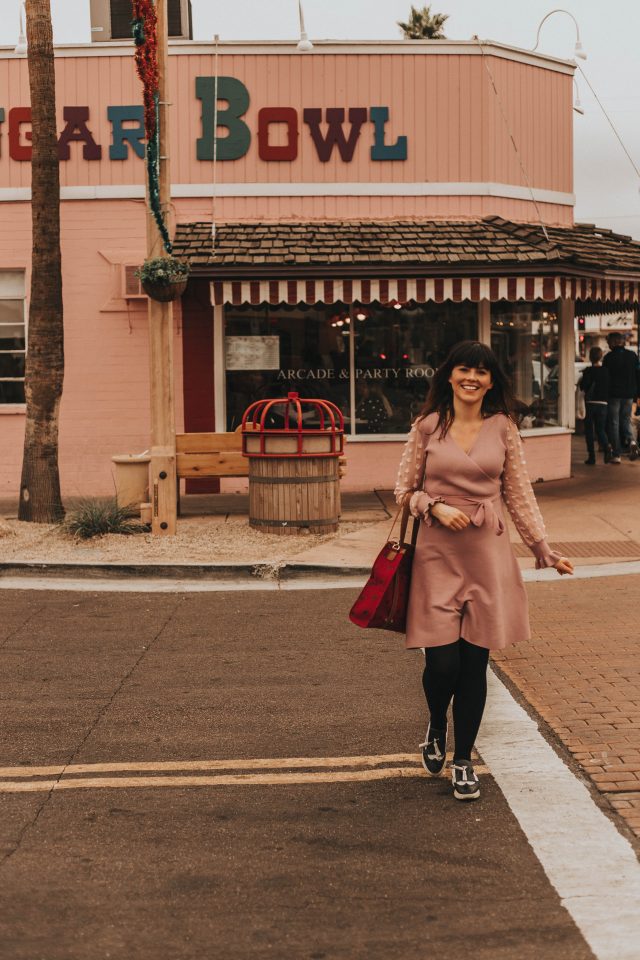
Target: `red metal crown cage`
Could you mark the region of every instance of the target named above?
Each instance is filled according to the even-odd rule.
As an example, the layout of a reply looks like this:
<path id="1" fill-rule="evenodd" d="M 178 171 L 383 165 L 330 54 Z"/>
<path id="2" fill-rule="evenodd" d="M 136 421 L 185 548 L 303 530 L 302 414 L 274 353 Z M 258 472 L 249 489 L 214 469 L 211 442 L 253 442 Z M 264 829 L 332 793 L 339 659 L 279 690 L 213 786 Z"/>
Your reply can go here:
<path id="1" fill-rule="evenodd" d="M 344 447 L 344 418 L 338 407 L 329 401 L 318 399 L 301 399 L 297 392 L 290 392 L 286 398 L 259 400 L 250 405 L 244 413 L 242 423 L 242 453 L 248 457 L 341 457 Z M 281 421 L 282 426 L 271 425 Z"/>

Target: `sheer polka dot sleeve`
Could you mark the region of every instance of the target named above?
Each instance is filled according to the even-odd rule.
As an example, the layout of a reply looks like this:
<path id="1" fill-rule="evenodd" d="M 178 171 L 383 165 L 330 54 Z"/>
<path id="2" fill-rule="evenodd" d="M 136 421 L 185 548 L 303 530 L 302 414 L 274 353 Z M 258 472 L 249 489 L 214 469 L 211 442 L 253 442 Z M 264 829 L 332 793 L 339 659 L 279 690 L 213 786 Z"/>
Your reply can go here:
<path id="1" fill-rule="evenodd" d="M 546 533 L 543 519 L 539 509 L 527 471 L 522 440 L 516 426 L 512 421 L 508 421 L 507 428 L 505 465 L 502 478 L 503 498 L 509 513 L 522 540 L 535 556 L 537 568 L 554 566 L 560 558 L 560 554 L 551 550 L 546 540 Z"/>
<path id="2" fill-rule="evenodd" d="M 394 493 L 397 504 L 401 504 L 407 493 L 416 491 L 419 487 L 424 470 L 424 464 L 426 452 L 426 446 L 423 433 L 419 430 L 418 426 L 414 424 L 411 429 L 401 457 Z"/>

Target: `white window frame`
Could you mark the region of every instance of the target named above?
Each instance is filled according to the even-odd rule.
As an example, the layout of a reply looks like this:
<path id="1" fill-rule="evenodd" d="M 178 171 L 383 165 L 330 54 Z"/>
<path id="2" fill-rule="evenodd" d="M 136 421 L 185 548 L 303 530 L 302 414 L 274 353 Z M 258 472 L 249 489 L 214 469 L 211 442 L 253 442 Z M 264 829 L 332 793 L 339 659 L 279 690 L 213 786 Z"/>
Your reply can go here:
<path id="1" fill-rule="evenodd" d="M 4 269 L 0 271 L 0 301 L 22 301 L 22 322 L 24 329 L 24 350 L 12 350 L 8 351 L 0 349 L 0 354 L 23 354 L 26 358 L 28 338 L 28 316 L 26 306 L 26 273 L 24 269 L 11 270 Z M 21 278 L 14 291 L 5 293 L 2 280 L 9 275 L 14 275 Z M 0 411 L 5 412 L 20 411 L 24 410 L 25 406 L 24 402 L 10 403 L 0 401 Z M 0 377 L 0 382 L 6 383 L 17 382 L 24 383 L 25 377 Z M 4 324 L 0 318 L 0 331 L 3 326 L 12 326 L 15 324 Z"/>

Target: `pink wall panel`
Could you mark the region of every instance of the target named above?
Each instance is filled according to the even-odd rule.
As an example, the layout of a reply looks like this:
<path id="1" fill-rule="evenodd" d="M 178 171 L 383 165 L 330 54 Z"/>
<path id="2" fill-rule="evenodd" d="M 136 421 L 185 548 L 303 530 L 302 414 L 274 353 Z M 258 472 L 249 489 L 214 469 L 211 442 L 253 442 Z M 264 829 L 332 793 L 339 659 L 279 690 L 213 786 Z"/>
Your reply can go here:
<path id="1" fill-rule="evenodd" d="M 468 220 L 497 215 L 520 221 L 538 220 L 529 202 L 495 197 L 383 197 L 297 198 L 277 197 L 219 198 L 215 204 L 217 222 L 279 220 L 300 221 L 319 219 L 331 220 L 358 219 L 394 220 L 423 218 Z M 178 223 L 211 219 L 212 199 L 189 198 L 176 200 L 174 204 Z M 572 208 L 557 204 L 538 203 L 538 207 L 545 223 L 550 225 L 571 226 L 573 222 Z"/>
<path id="2" fill-rule="evenodd" d="M 145 218 L 143 205 L 125 201 L 116 203 L 100 202 L 65 203 L 62 208 L 63 247 L 63 285 L 65 320 L 65 376 L 60 426 L 60 470 L 64 496 L 112 493 L 111 455 L 118 453 L 141 452 L 149 445 L 149 389 L 146 303 L 113 299 L 118 290 L 113 270 L 103 253 L 116 258 L 119 250 L 127 261 L 132 250 L 144 251 Z M 2 228 L 7 224 L 0 220 L 0 264 L 6 268 L 27 266 L 30 253 L 30 213 L 29 204 L 0 204 L 0 216 L 10 214 L 11 231 Z M 24 416 L 0 414 L 0 495 L 17 495 L 21 468 Z M 183 426 L 181 318 L 179 308 L 175 313 L 174 357 L 176 382 L 176 422 L 179 430 Z"/>
<path id="3" fill-rule="evenodd" d="M 342 485 L 344 490 L 361 491 L 375 489 L 393 489 L 403 446 L 400 442 L 346 443 L 347 471 Z M 525 442 L 525 452 L 529 474 L 534 482 L 542 478 L 547 481 L 569 477 L 570 471 L 571 436 L 567 434 L 542 437 L 526 437 Z"/>
<path id="4" fill-rule="evenodd" d="M 540 480 L 548 481 L 567 478 L 571 476 L 571 434 L 560 434 L 559 435 L 537 436 L 525 437 L 524 449 L 528 471 L 533 483 Z"/>
<path id="5" fill-rule="evenodd" d="M 366 443 L 368 442 L 346 443 L 345 451 L 347 462 L 346 474 L 341 484 L 342 490 L 350 492 L 393 489 L 404 444 L 396 441 Z M 569 477 L 571 461 L 571 434 L 565 434 L 525 438 L 525 452 L 528 471 L 533 483 L 540 480 L 550 481 Z M 221 492 L 246 492 L 249 484 L 245 479 L 230 478 L 221 481 Z"/>
<path id="6" fill-rule="evenodd" d="M 20 414 L 2 412 L 0 414 L 0 444 L 2 451 L 2 457 L 0 457 L 0 498 L 15 497 L 16 509 L 17 514 L 24 436 L 25 416 Z"/>
<path id="7" fill-rule="evenodd" d="M 518 158 L 510 142 L 509 131 L 513 134 L 530 182 L 537 188 L 559 190 L 570 193 L 573 189 L 572 162 L 573 133 L 572 118 L 572 79 L 568 76 L 541 70 L 536 67 L 488 56 L 486 66 L 493 76 L 497 91 L 496 95 L 487 74 L 484 85 L 488 138 L 485 148 L 485 173 L 483 179 L 525 185 Z M 500 100 L 505 110 L 506 124 L 500 110 Z"/>
<path id="8" fill-rule="evenodd" d="M 344 490 L 361 491 L 375 489 L 392 489 L 395 484 L 397 471 L 403 447 L 403 443 L 389 441 L 370 444 L 358 442 L 346 444 L 347 471 L 342 485 Z M 542 437 L 525 437 L 525 452 L 529 474 L 533 482 L 542 479 L 546 481 L 570 477 L 571 434 L 562 434 Z"/>

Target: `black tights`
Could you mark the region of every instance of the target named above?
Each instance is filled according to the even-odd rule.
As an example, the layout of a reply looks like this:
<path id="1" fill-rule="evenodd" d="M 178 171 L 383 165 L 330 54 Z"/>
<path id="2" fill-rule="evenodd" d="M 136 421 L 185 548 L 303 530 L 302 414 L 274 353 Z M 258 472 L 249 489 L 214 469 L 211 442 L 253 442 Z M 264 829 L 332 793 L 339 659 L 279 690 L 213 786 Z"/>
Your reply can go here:
<path id="1" fill-rule="evenodd" d="M 445 730 L 448 707 L 453 697 L 453 716 L 455 743 L 454 760 L 469 759 L 481 722 L 486 700 L 487 687 L 486 672 L 489 656 L 489 650 L 470 643 L 461 639 L 443 646 L 426 648 L 426 663 L 423 675 L 423 686 L 431 717 L 432 728 L 439 730 Z"/>

